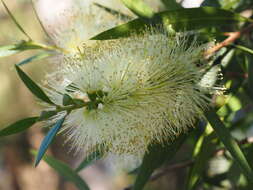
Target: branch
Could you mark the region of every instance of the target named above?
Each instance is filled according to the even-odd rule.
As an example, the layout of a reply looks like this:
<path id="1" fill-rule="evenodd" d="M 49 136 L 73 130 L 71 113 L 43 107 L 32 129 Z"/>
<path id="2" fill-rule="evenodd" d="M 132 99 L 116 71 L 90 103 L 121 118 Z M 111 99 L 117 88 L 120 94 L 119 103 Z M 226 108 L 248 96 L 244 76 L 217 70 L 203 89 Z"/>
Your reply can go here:
<path id="1" fill-rule="evenodd" d="M 190 160 L 186 161 L 181 163 L 179 163 L 172 165 L 169 167 L 156 174 L 152 176 L 151 175 L 150 181 L 154 181 L 167 174 L 168 173 L 173 171 L 179 169 L 185 168 L 190 166 L 193 165 L 194 161 Z"/>
<path id="2" fill-rule="evenodd" d="M 243 139 L 237 143 L 240 145 L 248 144 L 252 144 L 253 142 L 253 137 L 250 137 Z M 217 149 L 214 153 L 215 156 L 219 156 L 224 154 L 226 150 L 225 148 L 219 148 L 221 149 Z"/>
<path id="3" fill-rule="evenodd" d="M 251 24 L 249 25 L 241 30 L 241 31 L 232 32 L 228 32 L 223 35 L 228 36 L 225 40 L 217 44 L 211 48 L 207 50 L 204 54 L 205 57 L 208 57 L 214 53 L 222 48 L 227 46 L 231 44 L 239 38 L 244 34 L 248 33 L 249 32 L 250 32 L 253 27 L 253 24 Z"/>
<path id="4" fill-rule="evenodd" d="M 190 166 L 195 162 L 191 160 L 189 160 L 184 162 L 183 162 L 172 165 L 161 171 L 156 174 L 154 174 L 154 175 L 150 177 L 149 181 L 154 181 L 165 175 L 166 175 L 171 172 L 175 170 L 185 168 Z M 124 190 L 131 190 L 132 188 L 132 184 L 131 186 L 124 188 Z"/>

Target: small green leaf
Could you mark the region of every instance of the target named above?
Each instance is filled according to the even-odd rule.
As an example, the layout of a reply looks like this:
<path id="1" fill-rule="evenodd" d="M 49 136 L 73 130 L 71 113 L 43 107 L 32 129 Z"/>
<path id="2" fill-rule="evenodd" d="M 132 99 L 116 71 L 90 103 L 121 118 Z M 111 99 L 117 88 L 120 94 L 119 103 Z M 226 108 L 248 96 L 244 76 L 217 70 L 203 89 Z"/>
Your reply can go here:
<path id="1" fill-rule="evenodd" d="M 213 27 L 227 25 L 232 25 L 237 23 L 244 22 L 248 21 L 248 19 L 230 11 L 225 10 L 213 7 L 201 7 L 195 8 L 182 9 L 171 11 L 166 11 L 155 14 L 152 19 L 149 19 L 149 22 L 139 18 L 133 20 L 125 24 L 120 25 L 108 30 L 101 33 L 91 38 L 91 40 L 102 40 L 113 39 L 130 36 L 133 32 L 137 33 L 141 33 L 150 25 L 154 23 L 160 24 L 164 24 L 167 26 L 171 25 L 174 30 L 179 31 L 193 30 L 202 28 L 207 27 Z"/>
<path id="2" fill-rule="evenodd" d="M 128 8 L 134 13 L 140 17 L 148 18 L 152 18 L 154 14 L 152 9 L 147 5 L 142 1 L 144 0 L 121 0 L 125 5 Z"/>
<path id="3" fill-rule="evenodd" d="M 19 76 L 26 86 L 35 96 L 43 101 L 48 103 L 50 104 L 54 104 L 48 97 L 42 89 L 33 81 L 32 80 L 29 76 L 20 69 L 19 66 L 15 65 L 15 67 Z"/>
<path id="4" fill-rule="evenodd" d="M 67 94 L 64 94 L 63 97 L 63 101 L 62 102 L 64 106 L 70 105 L 75 103 L 74 102 L 72 98 L 72 97 Z"/>
<path id="5" fill-rule="evenodd" d="M 61 161 L 57 160 L 50 156 L 45 155 L 44 154 L 43 159 L 48 165 L 54 169 L 62 176 L 67 180 L 68 180 L 74 183 L 76 187 L 80 190 L 89 190 L 89 188 L 88 186 L 82 178 L 66 164 Z M 36 156 L 38 156 L 38 152 L 35 151 L 31 151 L 32 154 Z"/>
<path id="6" fill-rule="evenodd" d="M 42 52 L 40 53 L 39 53 L 24 60 L 17 64 L 19 66 L 21 66 L 34 61 L 40 60 L 47 57 L 51 56 L 53 54 L 51 54 L 47 52 Z"/>
<path id="7" fill-rule="evenodd" d="M 85 103 L 83 100 L 79 99 L 73 99 L 74 104 L 78 106 L 83 106 Z"/>
<path id="8" fill-rule="evenodd" d="M 76 169 L 76 170 L 74 171 L 79 172 L 83 169 L 90 165 L 91 164 L 95 161 L 100 160 L 98 159 L 102 158 L 102 156 L 101 152 L 97 151 L 96 151 L 92 153 L 85 158 L 79 165 Z"/>
<path id="9" fill-rule="evenodd" d="M 162 165 L 167 161 L 173 158 L 173 157 L 176 153 L 184 141 L 186 136 L 187 135 L 183 134 L 176 139 L 172 142 L 168 142 L 168 144 L 160 145 L 162 144 L 155 144 L 149 147 L 149 151 L 144 155 L 143 161 L 139 169 L 138 175 L 135 181 L 133 188 L 133 190 L 142 190 L 144 186 L 147 182 L 155 169 L 156 169 Z"/>
<path id="10" fill-rule="evenodd" d="M 38 121 L 42 121 L 48 119 L 53 116 L 57 114 L 59 112 L 52 110 L 48 110 L 50 111 L 42 111 L 40 117 L 39 116 Z"/>
<path id="11" fill-rule="evenodd" d="M 45 153 L 55 136 L 59 130 L 61 128 L 66 116 L 64 117 L 56 122 L 56 123 L 50 130 L 43 140 L 40 146 L 35 162 L 35 167 L 37 166 Z"/>
<path id="12" fill-rule="evenodd" d="M 14 134 L 25 131 L 27 129 L 37 122 L 38 117 L 29 117 L 31 118 L 26 118 L 18 121 L 12 124 L 1 130 L 0 131 L 0 137 L 3 136 L 11 135 Z"/>
<path id="13" fill-rule="evenodd" d="M 210 110 L 207 112 L 205 112 L 205 115 L 207 119 L 218 136 L 219 138 L 225 146 L 232 156 L 236 162 L 240 167 L 242 172 L 248 179 L 251 184 L 253 181 L 253 171 L 239 146 L 236 142 L 231 135 L 229 130 L 227 129 L 218 116 L 215 112 L 214 110 Z"/>
<path id="14" fill-rule="evenodd" d="M 8 8 L 4 1 L 2 0 L 1 1 L 4 7 L 8 14 L 11 18 L 15 24 L 24 35 L 27 36 L 28 39 L 31 40 L 31 38 L 25 31 L 18 22 L 15 18 L 11 12 Z"/>

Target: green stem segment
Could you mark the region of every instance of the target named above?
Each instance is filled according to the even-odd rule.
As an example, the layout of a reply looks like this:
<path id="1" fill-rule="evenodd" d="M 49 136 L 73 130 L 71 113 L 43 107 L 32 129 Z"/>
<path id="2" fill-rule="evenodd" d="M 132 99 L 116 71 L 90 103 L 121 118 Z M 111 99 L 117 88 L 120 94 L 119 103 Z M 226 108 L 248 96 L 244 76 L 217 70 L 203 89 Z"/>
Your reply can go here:
<path id="1" fill-rule="evenodd" d="M 87 103 L 84 102 L 83 104 L 76 105 L 72 105 L 61 107 L 63 106 L 57 106 L 56 110 L 54 111 L 59 112 L 65 111 L 69 112 L 75 109 L 77 109 L 87 106 Z"/>
<path id="2" fill-rule="evenodd" d="M 215 112 L 214 110 L 209 110 L 209 111 L 205 113 L 205 115 L 207 119 L 216 133 L 220 139 L 232 156 L 237 163 L 240 167 L 242 171 L 242 172 L 247 178 L 249 182 L 249 183 L 253 183 L 253 173 L 252 169 L 249 164 L 244 155 L 238 144 L 236 142 L 231 135 L 229 130 L 228 130 Z"/>

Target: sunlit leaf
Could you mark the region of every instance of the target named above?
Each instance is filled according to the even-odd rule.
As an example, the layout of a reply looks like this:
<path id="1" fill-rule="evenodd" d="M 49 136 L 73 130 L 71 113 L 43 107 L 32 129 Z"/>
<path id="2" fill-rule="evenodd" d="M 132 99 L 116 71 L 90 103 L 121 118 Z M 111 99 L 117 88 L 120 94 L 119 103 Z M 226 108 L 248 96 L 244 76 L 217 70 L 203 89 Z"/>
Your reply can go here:
<path id="1" fill-rule="evenodd" d="M 152 18 L 154 14 L 152 10 L 148 5 L 143 2 L 143 0 L 121 0 L 125 5 L 125 6 L 129 8 L 132 12 L 141 17 L 148 18 Z"/>
<path id="2" fill-rule="evenodd" d="M 133 32 L 140 33 L 144 31 L 148 25 L 156 23 L 157 24 L 165 24 L 166 26 L 171 25 L 174 30 L 179 31 L 193 30 L 202 28 L 207 27 L 214 27 L 218 26 L 231 25 L 242 22 L 246 22 L 248 19 L 239 15 L 239 14 L 213 7 L 201 7 L 195 8 L 182 9 L 171 11 L 166 11 L 155 14 L 152 19 L 149 19 L 149 22 L 143 20 L 139 18 L 133 20 L 125 24 L 120 25 L 108 30 L 101 33 L 91 38 L 93 40 L 99 40 L 114 39 L 124 37 L 130 36 Z"/>
<path id="3" fill-rule="evenodd" d="M 0 131 L 0 137 L 3 136 L 11 135 L 14 134 L 25 131 L 25 130 L 29 128 L 34 124 L 37 122 L 38 117 L 29 117 L 31 118 L 26 118 L 18 121 L 8 126 L 1 130 Z"/>
<path id="4" fill-rule="evenodd" d="M 29 90 L 37 97 L 43 101 L 48 103 L 50 104 L 54 104 L 48 97 L 45 93 L 31 78 L 25 73 L 21 70 L 19 66 L 15 65 L 15 67 L 19 76 Z"/>
<path id="5" fill-rule="evenodd" d="M 55 136 L 62 126 L 63 123 L 65 119 L 65 117 L 63 117 L 63 118 L 57 121 L 56 123 L 50 130 L 44 138 L 40 146 L 35 162 L 35 166 L 37 166 L 45 153 L 48 148 L 48 147 L 51 143 L 53 140 Z"/>
<path id="6" fill-rule="evenodd" d="M 207 127 L 205 132 L 199 139 L 195 147 L 194 153 L 193 155 L 194 163 L 189 172 L 189 174 L 186 183 L 186 188 L 184 189 L 190 190 L 194 188 L 200 178 L 202 178 L 203 172 L 205 171 L 207 160 L 212 157 L 211 156 L 215 148 L 214 144 L 212 142 L 213 138 L 215 137 L 213 133 L 212 134 L 208 127 Z"/>
<path id="7" fill-rule="evenodd" d="M 235 47 L 241 50 L 250 54 L 253 54 L 253 49 L 251 49 L 247 47 L 240 45 L 232 45 Z"/>
<path id="8" fill-rule="evenodd" d="M 57 160 L 50 156 L 44 155 L 43 158 L 44 161 L 51 167 L 55 170 L 62 176 L 67 180 L 68 180 L 75 184 L 76 187 L 80 190 L 89 190 L 89 188 L 88 186 L 82 178 L 73 170 L 66 164 L 61 161 Z M 36 156 L 38 156 L 38 152 L 34 151 L 32 151 L 32 154 Z"/>

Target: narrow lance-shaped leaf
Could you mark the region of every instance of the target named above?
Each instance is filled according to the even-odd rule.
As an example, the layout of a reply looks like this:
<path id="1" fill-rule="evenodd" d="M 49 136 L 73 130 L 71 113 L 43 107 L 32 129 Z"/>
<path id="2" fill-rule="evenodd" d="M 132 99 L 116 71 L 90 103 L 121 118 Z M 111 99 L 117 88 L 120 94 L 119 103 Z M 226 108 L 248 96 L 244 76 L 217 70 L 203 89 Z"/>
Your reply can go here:
<path id="1" fill-rule="evenodd" d="M 147 27 L 155 22 L 159 25 L 164 23 L 166 26 L 171 25 L 174 30 L 179 31 L 193 30 L 202 28 L 207 27 L 214 27 L 222 25 L 232 25 L 237 23 L 249 21 L 248 19 L 230 11 L 225 10 L 213 7 L 201 7 L 199 8 L 192 8 L 182 9 L 170 11 L 166 11 L 154 14 L 153 18 L 148 22 L 142 19 L 138 18 L 131 21 L 125 24 L 120 25 L 108 30 L 101 33 L 91 38 L 93 40 L 99 40 L 114 39 L 124 37 L 126 37 L 130 35 L 134 32 L 138 33 L 142 33 Z"/>
<path id="2" fill-rule="evenodd" d="M 195 153 L 193 156 L 193 157 L 195 161 L 189 172 L 188 178 L 186 182 L 186 187 L 185 189 L 189 190 L 194 189 L 195 186 L 200 178 L 201 178 L 206 167 L 206 163 L 208 159 L 210 159 L 212 154 L 215 149 L 215 147 L 212 142 L 215 136 L 214 133 L 209 133 L 213 131 L 208 129 L 211 126 L 207 126 L 206 131 L 199 139 L 198 143 L 195 147 Z"/>
<path id="3" fill-rule="evenodd" d="M 148 153 L 145 154 L 144 158 L 139 170 L 138 175 L 135 181 L 133 188 L 133 190 L 142 190 L 144 186 L 147 182 L 155 169 L 159 167 L 167 161 L 173 158 L 173 157 L 180 147 L 184 141 L 186 136 L 187 135 L 183 134 L 182 135 L 172 142 L 168 142 L 168 144 L 166 145 L 156 144 L 151 146 Z"/>
<path id="4" fill-rule="evenodd" d="M 15 24 L 24 35 L 27 36 L 28 39 L 31 40 L 31 38 L 25 31 L 18 22 L 15 18 L 11 12 L 8 8 L 4 1 L 2 0 L 1 1 L 4 7 L 8 14 L 11 18 Z"/>
<path id="5" fill-rule="evenodd" d="M 250 54 L 253 54 L 253 49 L 251 49 L 247 47 L 240 45 L 231 45 L 241 50 Z"/>
<path id="6" fill-rule="evenodd" d="M 42 121 L 46 120 L 55 115 L 58 113 L 56 110 L 45 110 L 47 111 L 42 111 L 39 118 L 38 117 L 38 121 Z"/>
<path id="7" fill-rule="evenodd" d="M 19 76 L 29 90 L 37 97 L 43 101 L 48 103 L 50 104 L 54 104 L 48 97 L 45 93 L 31 78 L 18 67 L 20 66 L 15 65 L 15 67 Z"/>
<path id="8" fill-rule="evenodd" d="M 74 183 L 76 187 L 80 190 L 89 190 L 89 188 L 88 186 L 82 178 L 73 170 L 66 164 L 58 160 L 57 160 L 50 156 L 44 155 L 43 159 L 48 165 L 54 169 L 62 176 L 67 180 L 68 180 Z M 32 154 L 36 156 L 38 154 L 36 151 L 32 151 Z"/>
<path id="9" fill-rule="evenodd" d="M 0 137 L 3 136 L 11 135 L 14 134 L 24 131 L 30 127 L 37 122 L 38 117 L 29 117 L 31 118 L 26 118 L 18 121 L 12 124 L 1 130 L 0 131 Z"/>
<path id="10" fill-rule="evenodd" d="M 134 13 L 140 17 L 148 18 L 152 18 L 154 14 L 152 10 L 148 5 L 143 2 L 143 0 L 121 0 L 125 5 L 127 7 Z"/>
<path id="11" fill-rule="evenodd" d="M 115 16 L 119 17 L 124 20 L 129 20 L 133 18 L 133 17 L 130 16 L 116 10 L 109 8 L 97 3 L 95 3 L 93 4 L 100 8 L 106 11 Z"/>
<path id="12" fill-rule="evenodd" d="M 39 149 L 38 154 L 35 161 L 35 166 L 37 166 L 45 153 L 48 148 L 48 147 L 51 143 L 59 130 L 62 126 L 66 116 L 56 122 L 56 124 L 52 127 L 48 133 L 44 138 L 41 144 Z"/>
<path id="13" fill-rule="evenodd" d="M 22 41 L 16 44 L 3 46 L 0 46 L 0 57 L 3 57 L 12 55 L 23 51 L 30 50 L 39 49 L 43 49 L 49 51 L 54 51 L 58 50 L 57 47 L 52 46 L 48 46 L 43 44 L 36 43 L 32 41 L 26 41 L 22 40 Z M 41 55 L 40 57 L 42 57 L 42 52 Z M 50 55 L 49 52 L 48 55 Z M 44 54 L 46 54 L 45 52 Z"/>
<path id="14" fill-rule="evenodd" d="M 26 59 L 22 61 L 17 64 L 19 66 L 21 66 L 34 61 L 40 60 L 47 57 L 51 56 L 53 54 L 51 54 L 47 52 L 41 52 L 43 53 L 39 53 Z"/>
<path id="15" fill-rule="evenodd" d="M 236 162 L 240 167 L 242 172 L 248 179 L 250 183 L 253 183 L 253 171 L 239 146 L 235 141 L 231 135 L 230 132 L 225 126 L 219 118 L 217 114 L 216 114 L 214 110 L 209 110 L 209 111 L 205 113 L 207 119 L 218 136 L 219 138 L 225 146 L 232 156 Z"/>

